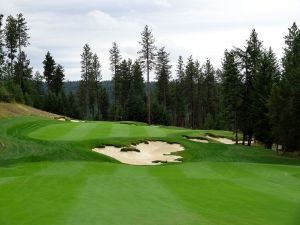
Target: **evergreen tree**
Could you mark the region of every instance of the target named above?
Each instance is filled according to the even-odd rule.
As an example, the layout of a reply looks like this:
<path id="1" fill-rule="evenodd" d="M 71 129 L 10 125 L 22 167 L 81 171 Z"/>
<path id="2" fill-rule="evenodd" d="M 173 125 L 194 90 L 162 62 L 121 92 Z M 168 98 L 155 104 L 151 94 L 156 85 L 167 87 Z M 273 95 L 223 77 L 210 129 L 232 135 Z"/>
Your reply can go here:
<path id="1" fill-rule="evenodd" d="M 43 62 L 44 73 L 43 71 L 44 78 L 47 84 L 48 90 L 49 91 L 53 91 L 53 78 L 56 65 L 55 61 L 54 60 L 49 51 L 48 51 Z"/>
<path id="2" fill-rule="evenodd" d="M 82 77 L 81 86 L 81 92 L 80 92 L 82 96 L 80 105 L 82 109 L 83 115 L 84 113 L 84 118 L 92 118 L 93 116 L 91 115 L 90 106 L 91 106 L 90 99 L 90 94 L 91 90 L 90 79 L 92 75 L 92 57 L 93 55 L 91 51 L 90 47 L 87 43 L 83 48 L 83 52 L 81 55 L 81 79 Z"/>
<path id="3" fill-rule="evenodd" d="M 171 72 L 170 70 L 171 68 L 169 56 L 170 54 L 165 51 L 165 47 L 163 47 L 158 50 L 157 54 L 157 58 L 156 62 L 155 69 L 157 84 L 157 93 L 158 103 L 162 105 L 163 107 L 167 108 L 167 103 L 169 95 L 169 81 L 171 76 Z"/>
<path id="4" fill-rule="evenodd" d="M 116 107 L 118 103 L 117 102 L 117 98 L 120 94 L 120 85 L 118 77 L 118 68 L 120 64 L 122 58 L 120 54 L 120 51 L 116 42 L 113 42 L 112 47 L 109 52 L 110 54 L 110 68 L 113 74 L 112 76 L 113 86 L 113 99 L 114 115 L 114 119 L 117 119 L 115 118 L 116 114 Z"/>
<path id="5" fill-rule="evenodd" d="M 8 54 L 7 55 L 10 60 L 9 64 L 8 62 L 9 72 L 9 77 L 12 77 L 14 73 L 13 69 L 14 65 L 14 58 L 15 60 L 18 45 L 17 26 L 17 21 L 12 15 L 8 16 L 6 20 L 5 33 L 5 45 L 8 50 Z"/>
<path id="6" fill-rule="evenodd" d="M 101 110 L 101 115 L 103 120 L 107 120 L 108 119 L 108 115 L 109 103 L 108 94 L 105 88 L 100 84 L 99 87 L 99 103 L 98 103 Z"/>
<path id="7" fill-rule="evenodd" d="M 259 70 L 254 80 L 253 86 L 254 88 L 254 94 L 252 110 L 253 112 L 254 134 L 255 138 L 259 141 L 263 142 L 266 148 L 271 148 L 272 146 L 271 127 L 269 119 L 269 114 L 267 106 L 267 102 L 270 97 L 272 86 L 274 82 L 278 82 L 279 72 L 279 67 L 275 55 L 270 48 L 269 51 L 263 53 Z"/>
<path id="8" fill-rule="evenodd" d="M 137 62 L 135 62 L 132 67 L 132 76 L 129 93 L 128 99 L 126 103 L 125 116 L 126 120 L 132 120 L 144 122 L 146 117 L 145 112 L 146 114 L 145 107 L 145 101 L 144 86 L 144 82 L 142 74 L 141 65 Z"/>
<path id="9" fill-rule="evenodd" d="M 0 14 L 0 82 L 2 79 L 3 81 L 5 77 L 4 68 L 5 57 L 4 46 L 5 46 L 3 38 L 3 30 L 2 25 L 3 27 L 2 19 L 3 21 L 3 16 L 4 15 Z"/>
<path id="10" fill-rule="evenodd" d="M 34 86 L 35 93 L 33 97 L 34 107 L 41 109 L 43 109 L 44 105 L 44 94 L 43 81 L 43 77 L 40 73 L 39 71 L 36 71 L 33 78 Z"/>
<path id="11" fill-rule="evenodd" d="M 97 114 L 96 112 L 96 116 L 99 120 L 101 116 L 100 100 L 100 95 L 99 91 L 100 87 L 100 83 L 102 78 L 101 73 L 101 65 L 97 54 L 94 54 L 92 60 L 92 68 L 93 72 L 92 81 L 91 81 L 95 87 L 95 92 L 92 94 L 96 96 L 95 102 L 96 104 Z"/>
<path id="12" fill-rule="evenodd" d="M 285 38 L 286 45 L 283 60 L 282 58 L 283 70 L 282 79 L 278 84 L 273 87 L 269 103 L 270 117 L 272 128 L 272 133 L 275 140 L 278 144 L 282 145 L 284 151 L 289 151 L 296 150 L 300 148 L 300 99 L 300 64 L 299 66 L 300 58 L 300 31 L 295 23 L 289 29 L 289 34 Z"/>
<path id="13" fill-rule="evenodd" d="M 30 62 L 27 58 L 26 54 L 22 51 L 20 54 L 19 58 L 18 56 L 18 61 L 15 63 L 14 68 L 15 73 L 14 78 L 15 82 L 20 86 L 24 94 L 25 90 L 26 92 L 25 82 L 32 78 L 32 69 L 30 66 Z"/>
<path id="14" fill-rule="evenodd" d="M 221 89 L 222 97 L 222 101 L 224 113 L 225 121 L 227 121 L 227 127 L 235 132 L 236 144 L 238 144 L 238 133 L 240 117 L 240 109 L 242 102 L 242 84 L 241 77 L 236 60 L 235 54 L 231 51 L 232 52 L 225 51 L 224 58 L 222 66 L 221 80 L 222 84 L 222 91 Z"/>
<path id="15" fill-rule="evenodd" d="M 65 77 L 64 70 L 64 69 L 62 65 L 58 64 L 55 69 L 53 74 L 52 83 L 52 91 L 58 96 L 59 93 L 63 91 L 63 82 Z"/>
<path id="16" fill-rule="evenodd" d="M 186 125 L 189 127 L 194 128 L 195 126 L 196 99 L 198 97 L 195 95 L 196 87 L 195 82 L 197 75 L 197 69 L 195 66 L 194 60 L 193 60 L 192 56 L 190 56 L 186 65 L 185 72 L 184 90 L 184 94 L 186 98 L 187 110 L 187 121 Z"/>
<path id="17" fill-rule="evenodd" d="M 262 42 L 258 38 L 257 32 L 253 29 L 247 42 L 246 46 L 245 51 L 239 50 L 237 52 L 241 59 L 242 69 L 244 72 L 243 76 L 244 81 L 243 96 L 243 101 L 241 111 L 242 109 L 241 116 L 241 129 L 243 132 L 243 145 L 247 138 L 248 145 L 250 146 L 252 141 L 254 129 L 253 116 L 253 107 L 254 91 L 253 83 L 256 76 L 259 70 L 261 61 L 262 53 Z"/>
<path id="18" fill-rule="evenodd" d="M 177 125 L 180 126 L 184 127 L 185 108 L 186 103 L 185 98 L 184 94 L 183 96 L 185 85 L 185 76 L 184 65 L 183 61 L 182 56 L 179 56 L 178 61 L 176 73 L 177 73 L 177 76 L 174 93 L 175 95 L 176 109 L 177 119 Z"/>
<path id="19" fill-rule="evenodd" d="M 152 32 L 149 28 L 147 24 L 141 34 L 142 38 L 140 42 L 142 49 L 137 53 L 140 54 L 140 62 L 143 68 L 146 69 L 147 77 L 147 108 L 148 114 L 147 118 L 148 124 L 151 124 L 151 91 L 149 74 L 153 67 L 155 62 L 155 53 L 156 47 L 155 49 L 154 42 L 155 40 L 153 36 Z"/>
<path id="20" fill-rule="evenodd" d="M 130 59 L 128 61 L 124 60 L 121 63 L 119 69 L 120 76 L 121 82 L 120 95 L 118 100 L 119 106 L 121 109 L 122 114 L 121 112 L 122 117 L 123 117 L 125 106 L 129 97 L 129 92 L 131 84 L 132 78 L 132 68 L 131 70 L 132 65 L 131 65 L 132 63 Z"/>
<path id="21" fill-rule="evenodd" d="M 204 125 L 204 129 L 211 129 L 215 128 L 216 122 L 212 123 L 211 121 L 215 121 L 217 112 L 217 102 L 215 72 L 215 71 L 209 60 L 207 60 L 203 67 L 204 83 L 204 119 L 204 124 L 209 125 L 208 127 Z M 209 120 L 206 123 L 205 120 Z"/>
<path id="22" fill-rule="evenodd" d="M 27 23 L 24 18 L 22 13 L 18 13 L 20 14 L 17 14 L 16 23 L 16 30 L 17 46 L 19 49 L 19 55 L 22 51 L 22 47 L 27 47 L 29 44 L 29 37 L 28 33 L 29 27 L 28 29 Z"/>

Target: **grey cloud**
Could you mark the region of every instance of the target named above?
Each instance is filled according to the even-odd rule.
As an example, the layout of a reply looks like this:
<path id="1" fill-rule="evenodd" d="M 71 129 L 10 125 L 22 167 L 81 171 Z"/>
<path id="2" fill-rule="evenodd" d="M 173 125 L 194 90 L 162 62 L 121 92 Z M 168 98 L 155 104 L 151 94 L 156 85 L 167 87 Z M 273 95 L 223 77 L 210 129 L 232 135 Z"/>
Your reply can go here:
<path id="1" fill-rule="evenodd" d="M 80 78 L 80 54 L 85 43 L 89 43 L 93 51 L 98 53 L 101 59 L 103 79 L 110 79 L 109 62 L 109 50 L 113 41 L 118 41 L 123 57 L 135 59 L 139 48 L 140 33 L 146 23 L 152 28 L 158 46 L 164 46 L 170 52 L 174 70 L 178 56 L 183 55 L 185 59 L 191 54 L 202 63 L 209 57 L 215 66 L 219 66 L 225 49 L 229 49 L 233 46 L 243 46 L 252 28 L 256 28 L 266 47 L 272 45 L 276 53 L 281 56 L 283 44 L 283 37 L 286 33 L 289 26 L 295 21 L 300 21 L 300 15 L 297 11 L 300 7 L 300 0 L 280 0 L 276 1 L 270 0 L 247 0 L 243 1 L 233 0 L 222 1 L 218 0 L 155 0 L 151 1 L 143 0 L 47 0 L 40 1 L 30 0 L 0 0 L 1 9 L 5 15 L 14 14 L 21 11 L 25 16 L 30 28 L 31 46 L 27 48 L 28 55 L 35 70 L 41 70 L 44 57 L 48 50 L 52 53 L 57 62 L 65 66 L 68 80 L 75 80 Z"/>

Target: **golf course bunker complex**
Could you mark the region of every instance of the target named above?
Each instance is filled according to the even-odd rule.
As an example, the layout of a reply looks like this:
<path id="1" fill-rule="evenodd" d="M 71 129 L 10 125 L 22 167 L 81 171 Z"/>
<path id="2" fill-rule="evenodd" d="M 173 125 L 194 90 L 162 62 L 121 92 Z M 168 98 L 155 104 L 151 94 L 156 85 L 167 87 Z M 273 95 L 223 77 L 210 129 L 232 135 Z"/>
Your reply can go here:
<path id="1" fill-rule="evenodd" d="M 171 153 L 176 152 L 182 151 L 185 149 L 181 145 L 177 144 L 170 144 L 166 142 L 158 141 L 150 141 L 146 143 L 141 143 L 136 145 L 132 145 L 128 148 L 124 149 L 130 149 L 124 151 L 122 147 L 106 146 L 103 148 L 94 148 L 93 151 L 109 156 L 121 162 L 126 164 L 137 165 L 159 165 L 163 163 L 170 162 L 179 162 L 182 158 L 181 156 L 171 155 Z"/>

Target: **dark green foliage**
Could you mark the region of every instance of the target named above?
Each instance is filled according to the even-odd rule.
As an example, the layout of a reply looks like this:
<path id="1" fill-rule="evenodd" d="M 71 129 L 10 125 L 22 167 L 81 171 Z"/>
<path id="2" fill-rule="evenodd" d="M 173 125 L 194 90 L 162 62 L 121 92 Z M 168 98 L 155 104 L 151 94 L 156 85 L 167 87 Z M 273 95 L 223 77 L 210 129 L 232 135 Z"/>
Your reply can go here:
<path id="1" fill-rule="evenodd" d="M 166 108 L 158 103 L 157 101 L 153 101 L 151 106 L 154 113 L 152 115 L 152 122 L 153 124 L 157 124 L 170 125 L 170 119 L 171 121 L 170 115 Z"/>
<path id="2" fill-rule="evenodd" d="M 257 32 L 253 29 L 250 35 L 250 37 L 246 44 L 245 50 L 238 49 L 237 53 L 240 59 L 240 63 L 243 74 L 243 81 L 244 85 L 242 93 L 243 94 L 243 98 L 241 110 L 241 120 L 240 127 L 244 135 L 244 142 L 247 138 L 248 145 L 251 145 L 252 140 L 254 131 L 254 124 L 253 122 L 254 118 L 253 108 L 254 92 L 254 88 L 253 84 L 259 70 L 262 56 L 262 42 L 258 38 Z"/>
<path id="3" fill-rule="evenodd" d="M 4 15 L 0 14 L 0 80 L 3 80 L 5 76 L 4 66 L 5 60 L 5 56 L 4 47 L 5 45 L 3 37 L 4 37 L 3 24 L 2 19 L 3 21 L 3 16 Z"/>
<path id="4" fill-rule="evenodd" d="M 62 65 L 58 64 L 55 69 L 53 75 L 52 82 L 52 86 L 51 84 L 54 93 L 57 95 L 62 91 L 63 87 L 63 81 L 65 76 L 64 71 L 64 67 L 63 69 Z"/>
<path id="5" fill-rule="evenodd" d="M 99 84 L 101 80 L 101 75 L 99 58 L 98 58 L 97 54 L 93 54 L 89 45 L 87 43 L 83 48 L 83 52 L 81 55 L 81 77 L 82 79 L 80 83 L 80 89 L 78 93 L 79 94 L 80 104 L 82 114 L 84 119 L 100 119 L 101 115 L 101 111 L 99 101 L 100 96 L 99 89 Z"/>
<path id="6" fill-rule="evenodd" d="M 48 88 L 48 90 L 52 91 L 53 87 L 53 83 L 52 85 L 54 73 L 56 64 L 54 60 L 49 51 L 48 51 L 43 62 L 44 73 L 43 71 L 44 78 L 46 81 Z"/>
<path id="7" fill-rule="evenodd" d="M 20 85 L 21 88 L 24 93 L 27 91 L 28 92 L 26 85 L 26 79 L 27 81 L 30 80 L 32 77 L 32 67 L 30 67 L 30 62 L 27 58 L 26 54 L 22 51 L 18 57 L 18 61 L 15 63 L 14 68 L 14 79 L 17 84 Z"/>
<path id="8" fill-rule="evenodd" d="M 254 135 L 257 140 L 263 142 L 267 148 L 271 148 L 273 142 L 271 134 L 271 127 L 269 119 L 269 112 L 267 106 L 267 102 L 270 97 L 272 87 L 273 83 L 279 82 L 279 71 L 277 61 L 274 54 L 271 48 L 268 52 L 264 52 L 262 56 L 261 63 L 259 70 L 253 84 L 254 90 L 254 96 L 252 109 L 253 113 Z"/>
<path id="9" fill-rule="evenodd" d="M 171 68 L 169 56 L 170 54 L 165 51 L 165 47 L 160 48 L 157 53 L 157 58 L 156 62 L 155 69 L 157 84 L 157 95 L 158 103 L 165 107 L 166 109 L 167 105 L 169 96 L 169 84 L 171 76 L 171 72 L 170 70 Z"/>
<path id="10" fill-rule="evenodd" d="M 16 56 L 17 49 L 18 45 L 17 26 L 17 21 L 12 15 L 8 16 L 6 20 L 5 33 L 5 45 L 8 50 L 8 54 L 7 55 L 10 61 L 9 60 L 8 65 L 9 71 L 8 69 L 9 74 L 8 77 L 12 77 L 13 75 L 13 63 Z"/>
<path id="11" fill-rule="evenodd" d="M 232 52 L 225 51 L 221 76 L 222 87 L 221 91 L 222 95 L 221 99 L 223 107 L 223 116 L 225 119 L 225 125 L 228 129 L 233 130 L 237 134 L 239 128 L 240 118 L 240 109 L 242 102 L 242 84 L 240 72 L 239 72 L 235 54 Z"/>
<path id="12" fill-rule="evenodd" d="M 137 121 L 144 122 L 146 118 L 146 109 L 144 89 L 144 81 L 142 76 L 142 72 L 140 64 L 137 62 L 135 62 L 132 67 L 132 76 L 130 85 L 128 98 L 126 102 L 125 113 L 125 119 L 128 120 L 133 120 Z"/>
<path id="13" fill-rule="evenodd" d="M 274 85 L 268 105 L 269 107 L 273 138 L 277 144 L 282 145 L 284 151 L 300 150 L 300 78 L 300 32 L 295 22 L 289 30 L 289 34 L 285 38 L 286 45 L 283 60 L 282 58 L 283 70 L 282 78 L 279 83 Z"/>

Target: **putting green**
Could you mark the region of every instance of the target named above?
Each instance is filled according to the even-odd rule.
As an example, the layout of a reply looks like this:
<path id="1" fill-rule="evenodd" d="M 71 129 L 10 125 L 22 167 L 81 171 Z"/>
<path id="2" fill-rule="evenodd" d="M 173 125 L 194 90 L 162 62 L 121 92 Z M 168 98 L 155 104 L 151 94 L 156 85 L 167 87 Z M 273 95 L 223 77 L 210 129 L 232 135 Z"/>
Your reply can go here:
<path id="1" fill-rule="evenodd" d="M 81 123 L 61 122 L 33 117 L 17 118 L 0 120 L 0 141 L 3 145 L 0 149 L 0 225 L 30 225 L 34 224 L 53 225 L 99 225 L 113 224 L 132 225 L 137 224 L 154 225 L 232 225 L 298 225 L 300 220 L 300 164 L 299 159 L 278 156 L 273 152 L 258 148 L 210 143 L 206 144 L 193 142 L 182 138 L 182 135 L 202 135 L 205 131 L 198 131 L 139 125 L 129 125 L 109 122 Z M 178 153 L 184 157 L 183 164 L 157 166 L 155 167 L 123 165 L 109 158 L 91 151 L 92 147 L 105 144 L 123 145 L 144 139 L 145 138 L 177 142 L 185 146 L 186 151 Z M 220 134 L 231 135 L 230 132 L 216 131 Z"/>

